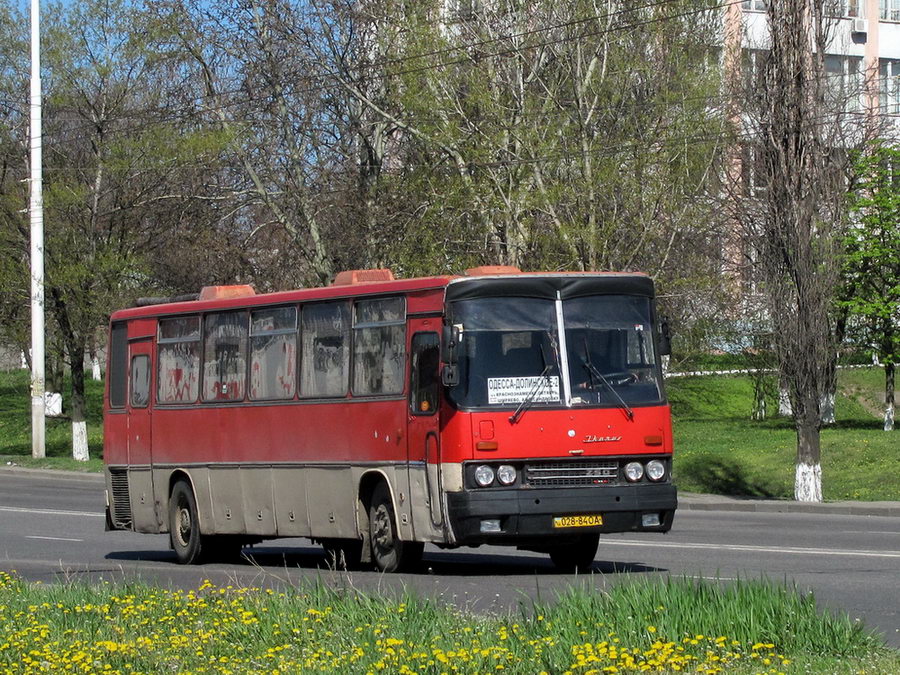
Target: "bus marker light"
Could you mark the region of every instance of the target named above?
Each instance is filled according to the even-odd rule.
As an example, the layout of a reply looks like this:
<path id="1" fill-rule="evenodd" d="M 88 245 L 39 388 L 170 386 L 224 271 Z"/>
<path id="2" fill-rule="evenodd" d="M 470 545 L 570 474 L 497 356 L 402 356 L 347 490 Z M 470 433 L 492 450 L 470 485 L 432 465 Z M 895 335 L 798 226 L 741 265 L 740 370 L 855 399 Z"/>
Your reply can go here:
<path id="1" fill-rule="evenodd" d="M 502 532 L 499 519 L 489 519 L 485 520 L 481 520 L 480 525 L 480 531 L 483 533 L 497 533 Z"/>
<path id="2" fill-rule="evenodd" d="M 660 517 L 658 513 L 646 513 L 642 515 L 642 527 L 655 527 L 660 525 Z"/>
<path id="3" fill-rule="evenodd" d="M 649 435 L 644 438 L 645 444 L 649 446 L 661 446 L 663 443 L 663 437 L 660 435 Z"/>
<path id="4" fill-rule="evenodd" d="M 480 451 L 494 451 L 498 450 L 498 442 L 494 441 L 480 441 L 476 443 L 476 449 Z"/>

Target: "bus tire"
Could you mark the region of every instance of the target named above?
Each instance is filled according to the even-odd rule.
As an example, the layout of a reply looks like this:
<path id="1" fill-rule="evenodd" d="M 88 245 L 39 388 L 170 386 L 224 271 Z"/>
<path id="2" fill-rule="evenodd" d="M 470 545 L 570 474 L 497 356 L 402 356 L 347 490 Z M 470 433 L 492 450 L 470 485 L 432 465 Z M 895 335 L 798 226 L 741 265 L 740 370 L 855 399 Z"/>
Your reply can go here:
<path id="1" fill-rule="evenodd" d="M 339 570 L 358 570 L 361 566 L 362 549 L 363 541 L 356 539 L 325 539 L 320 540 L 326 555 L 326 563 L 330 569 Z"/>
<path id="2" fill-rule="evenodd" d="M 186 481 L 180 480 L 173 486 L 169 501 L 169 521 L 171 546 L 176 555 L 178 564 L 195 564 L 200 562 L 203 551 L 203 538 L 200 532 L 196 500 L 191 487 Z"/>
<path id="3" fill-rule="evenodd" d="M 599 533 L 583 535 L 574 540 L 560 544 L 550 549 L 549 554 L 552 562 L 558 569 L 570 572 L 575 571 L 587 574 L 591 569 L 597 552 L 599 541 Z"/>
<path id="4" fill-rule="evenodd" d="M 380 482 L 373 491 L 369 509 L 369 522 L 372 559 L 377 569 L 383 572 L 393 572 L 411 569 L 421 560 L 424 545 L 420 542 L 402 541 L 398 535 L 394 509 L 390 493 L 385 482 Z"/>

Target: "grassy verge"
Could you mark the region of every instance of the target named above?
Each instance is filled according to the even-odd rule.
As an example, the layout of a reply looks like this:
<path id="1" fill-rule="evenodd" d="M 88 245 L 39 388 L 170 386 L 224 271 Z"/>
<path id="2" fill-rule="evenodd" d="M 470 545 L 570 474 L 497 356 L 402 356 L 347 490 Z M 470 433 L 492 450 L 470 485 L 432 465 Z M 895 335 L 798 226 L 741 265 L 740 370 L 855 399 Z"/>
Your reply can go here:
<path id="1" fill-rule="evenodd" d="M 796 445 L 796 436 L 791 420 L 773 417 L 763 421 L 750 421 L 754 387 L 749 376 L 674 378 L 668 382 L 668 392 L 672 403 L 676 453 L 674 475 L 680 490 L 696 492 L 780 498 L 792 498 Z M 840 371 L 836 410 L 837 423 L 823 429 L 821 435 L 824 496 L 826 500 L 900 500 L 900 475 L 883 469 L 900 460 L 900 432 L 884 432 L 873 404 L 883 386 L 883 370 L 872 368 Z M 769 398 L 768 411 L 777 411 L 777 401 Z"/>
<path id="2" fill-rule="evenodd" d="M 207 581 L 196 591 L 167 591 L 138 585 L 89 587 L 80 585 L 33 586 L 0 572 L 0 670 L 11 672 L 174 672 L 241 673 L 252 672 L 521 673 L 684 672 L 719 673 L 879 673 L 900 671 L 900 657 L 846 617 L 818 614 L 812 598 L 766 582 L 739 582 L 727 587 L 685 580 L 653 580 L 619 586 L 599 595 L 572 591 L 551 606 L 529 606 L 516 616 L 473 615 L 418 597 L 385 598 L 365 595 L 348 588 L 333 591 L 319 586 L 284 591 L 212 587 Z"/>
<path id="3" fill-rule="evenodd" d="M 103 383 L 92 380 L 86 381 L 87 428 L 88 432 L 89 452 L 93 460 L 87 463 L 77 462 L 71 459 L 71 422 L 69 418 L 46 418 L 46 459 L 32 460 L 31 452 L 30 377 L 28 371 L 18 370 L 0 373 L 0 464 L 12 463 L 22 466 L 76 470 L 100 471 L 103 447 L 102 409 Z M 63 393 L 64 407 L 63 414 L 68 415 L 69 389 L 67 381 Z"/>

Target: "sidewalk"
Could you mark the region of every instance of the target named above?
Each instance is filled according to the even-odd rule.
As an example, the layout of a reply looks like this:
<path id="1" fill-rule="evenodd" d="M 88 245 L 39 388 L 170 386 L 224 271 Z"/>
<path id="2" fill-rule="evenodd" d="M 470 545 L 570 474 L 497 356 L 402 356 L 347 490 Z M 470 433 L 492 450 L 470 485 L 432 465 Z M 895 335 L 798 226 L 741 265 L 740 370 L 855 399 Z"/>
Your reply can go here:
<path id="1" fill-rule="evenodd" d="M 788 500 L 765 499 L 679 492 L 678 497 L 678 509 L 683 510 L 761 512 L 806 513 L 829 513 L 837 515 L 860 515 L 900 517 L 900 502 L 883 502 L 845 501 L 821 503 L 807 503 Z M 48 477 L 57 476 L 62 480 L 74 480 L 94 482 L 99 486 L 103 485 L 104 479 L 102 474 L 48 469 L 36 469 L 16 466 L 0 465 L 0 472 L 42 475 Z"/>

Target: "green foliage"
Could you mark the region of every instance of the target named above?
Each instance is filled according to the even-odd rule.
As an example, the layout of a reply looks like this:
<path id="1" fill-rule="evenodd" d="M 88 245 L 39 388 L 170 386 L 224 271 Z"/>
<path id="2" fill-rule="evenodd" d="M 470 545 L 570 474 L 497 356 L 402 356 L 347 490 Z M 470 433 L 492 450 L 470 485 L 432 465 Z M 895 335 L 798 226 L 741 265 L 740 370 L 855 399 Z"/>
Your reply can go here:
<path id="1" fill-rule="evenodd" d="M 887 362 L 900 362 L 900 147 L 878 141 L 857 156 L 855 164 L 856 184 L 850 195 L 851 211 L 856 221 L 845 239 L 844 273 L 847 287 L 844 305 L 856 320 L 850 324 L 859 343 Z"/>

